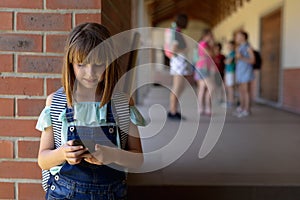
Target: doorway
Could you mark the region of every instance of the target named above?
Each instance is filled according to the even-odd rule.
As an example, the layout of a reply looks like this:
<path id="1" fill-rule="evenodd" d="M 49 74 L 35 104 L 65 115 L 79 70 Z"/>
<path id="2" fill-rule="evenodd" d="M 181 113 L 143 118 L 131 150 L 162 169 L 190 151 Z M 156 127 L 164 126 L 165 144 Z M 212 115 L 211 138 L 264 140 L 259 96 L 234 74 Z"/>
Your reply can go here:
<path id="1" fill-rule="evenodd" d="M 261 20 L 261 56 L 263 61 L 261 70 L 260 83 L 260 97 L 265 100 L 275 103 L 279 102 L 279 88 L 281 55 L 281 35 L 282 25 L 281 21 L 282 17 L 282 10 L 281 8 L 265 16 Z"/>

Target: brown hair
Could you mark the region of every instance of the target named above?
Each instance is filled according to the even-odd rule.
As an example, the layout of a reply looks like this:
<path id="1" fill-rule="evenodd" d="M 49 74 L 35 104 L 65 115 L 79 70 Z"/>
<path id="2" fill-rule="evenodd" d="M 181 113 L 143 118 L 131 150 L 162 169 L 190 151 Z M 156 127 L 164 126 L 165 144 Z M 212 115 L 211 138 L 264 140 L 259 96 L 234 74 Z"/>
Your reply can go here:
<path id="1" fill-rule="evenodd" d="M 182 13 L 183 14 L 178 14 L 175 18 L 176 25 L 180 28 L 184 28 L 183 29 L 187 27 L 188 22 L 188 18 L 187 15 Z"/>
<path id="2" fill-rule="evenodd" d="M 233 46 L 235 46 L 235 41 L 234 40 L 230 40 L 228 43 Z"/>
<path id="3" fill-rule="evenodd" d="M 244 38 L 246 41 L 247 41 L 249 37 L 247 32 L 246 32 L 242 30 L 241 30 L 237 32 L 237 34 L 241 34 Z"/>
<path id="4" fill-rule="evenodd" d="M 207 29 L 209 28 L 205 29 L 202 31 L 202 34 L 200 38 L 200 41 L 203 40 L 204 37 L 210 34 L 212 34 L 212 33 L 211 29 Z"/>
<path id="5" fill-rule="evenodd" d="M 223 46 L 220 42 L 218 42 L 214 45 L 219 48 L 220 52 L 222 50 Z"/>
<path id="6" fill-rule="evenodd" d="M 107 40 L 111 35 L 107 28 L 105 26 L 95 23 L 85 23 L 77 26 L 72 30 L 67 39 L 65 47 L 64 56 L 64 60 L 62 72 L 62 84 L 64 88 L 66 94 L 68 106 L 72 106 L 73 102 L 73 96 L 75 80 L 76 79 L 73 67 L 73 63 L 101 63 L 106 62 L 106 68 L 103 74 L 103 81 L 99 82 L 97 88 L 96 93 L 102 95 L 101 100 L 101 106 L 102 106 L 109 102 L 111 98 L 114 88 L 119 78 L 119 69 L 117 60 L 113 57 L 113 50 L 111 41 Z"/>

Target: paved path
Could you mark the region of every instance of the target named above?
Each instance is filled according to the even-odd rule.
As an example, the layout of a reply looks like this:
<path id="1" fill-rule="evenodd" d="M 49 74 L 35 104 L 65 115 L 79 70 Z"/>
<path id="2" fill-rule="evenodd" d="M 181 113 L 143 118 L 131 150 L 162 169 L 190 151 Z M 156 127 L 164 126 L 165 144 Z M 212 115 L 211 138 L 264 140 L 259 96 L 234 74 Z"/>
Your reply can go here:
<path id="1" fill-rule="evenodd" d="M 130 174 L 129 179 L 129 185 L 268 185 L 272 186 L 277 185 L 300 185 L 300 116 L 265 106 L 256 104 L 253 108 L 253 115 L 247 118 L 239 119 L 227 113 L 225 124 L 221 135 L 216 145 L 210 153 L 203 159 L 198 159 L 198 153 L 208 126 L 210 121 L 208 117 L 201 118 L 200 121 L 196 121 L 189 115 L 194 109 L 187 109 L 184 114 L 189 119 L 184 123 L 192 125 L 199 124 L 199 131 L 194 141 L 190 147 L 180 158 L 170 165 L 160 170 L 153 172 L 138 174 Z M 151 129 L 140 129 L 142 137 L 152 136 L 151 130 L 157 131 L 161 128 L 161 121 L 165 119 L 164 108 L 168 108 L 168 90 L 162 87 L 152 87 L 149 92 L 144 103 L 140 108 L 143 114 L 148 117 L 148 111 L 151 106 L 158 103 L 161 106 L 154 106 L 151 115 L 152 119 L 151 124 Z M 145 152 L 149 152 L 162 147 L 174 138 L 179 124 L 178 122 L 167 121 L 162 130 L 156 135 L 142 141 Z M 182 98 L 191 98 L 185 92 Z"/>

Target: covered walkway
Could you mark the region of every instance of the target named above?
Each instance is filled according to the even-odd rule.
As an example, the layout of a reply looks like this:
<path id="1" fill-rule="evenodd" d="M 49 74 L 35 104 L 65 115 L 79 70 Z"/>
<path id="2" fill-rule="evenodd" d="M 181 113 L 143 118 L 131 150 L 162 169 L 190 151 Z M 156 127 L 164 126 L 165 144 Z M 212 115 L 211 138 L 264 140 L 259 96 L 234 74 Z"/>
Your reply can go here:
<path id="1" fill-rule="evenodd" d="M 273 195 L 271 199 L 280 199 L 280 196 L 273 194 L 287 192 L 284 199 L 295 199 L 298 190 L 294 190 L 294 186 L 300 186 L 300 152 L 299 150 L 300 138 L 299 132 L 300 128 L 300 116 L 273 108 L 267 106 L 255 104 L 253 108 L 253 113 L 250 117 L 241 119 L 234 117 L 228 111 L 222 134 L 213 150 L 203 159 L 198 159 L 198 153 L 208 126 L 210 121 L 210 117 L 204 117 L 197 122 L 189 117 L 189 113 L 183 113 L 187 118 L 185 123 L 199 123 L 199 130 L 193 143 L 187 151 L 178 160 L 167 167 L 157 171 L 149 173 L 137 174 L 130 174 L 129 178 L 130 192 L 132 199 L 137 195 L 141 195 L 146 199 L 152 197 L 151 194 L 161 194 L 154 199 L 163 199 L 164 194 L 172 199 L 180 199 L 179 195 L 191 195 L 197 199 L 201 199 L 200 197 L 208 195 L 215 198 L 204 198 L 206 199 L 225 199 L 227 193 L 229 199 L 258 199 L 269 193 Z M 167 144 L 176 132 L 179 122 L 167 121 L 164 127 L 159 134 L 151 139 L 144 139 L 143 142 L 144 151 L 147 152 Z M 147 118 L 149 107 L 155 104 L 160 104 L 168 111 L 168 103 L 169 93 L 166 88 L 158 86 L 152 86 L 149 90 L 148 95 L 140 109 Z M 153 112 L 151 126 L 158 125 L 163 118 L 160 111 L 157 113 Z M 218 186 L 219 189 L 215 190 L 210 189 L 206 186 Z M 141 130 L 142 138 L 147 134 L 152 134 Z M 216 195 L 219 191 L 225 195 L 220 198 Z M 185 92 L 181 98 L 189 98 Z M 147 191 L 146 198 L 142 193 Z M 263 193 L 260 187 L 264 188 Z M 133 188 L 140 188 L 137 190 Z"/>

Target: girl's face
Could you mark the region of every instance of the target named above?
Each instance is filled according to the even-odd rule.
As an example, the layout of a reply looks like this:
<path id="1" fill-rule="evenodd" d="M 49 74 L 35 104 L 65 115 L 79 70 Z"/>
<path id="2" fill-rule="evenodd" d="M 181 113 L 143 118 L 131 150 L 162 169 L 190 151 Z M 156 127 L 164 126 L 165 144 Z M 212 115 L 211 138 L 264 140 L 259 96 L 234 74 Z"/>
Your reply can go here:
<path id="1" fill-rule="evenodd" d="M 208 42 L 212 42 L 213 40 L 213 35 L 210 33 L 208 33 L 204 38 L 204 40 Z"/>
<path id="2" fill-rule="evenodd" d="M 244 37 L 241 33 L 237 33 L 235 37 L 235 39 L 236 43 L 240 44 L 244 42 L 245 41 Z"/>
<path id="3" fill-rule="evenodd" d="M 80 84 L 86 88 L 91 89 L 96 89 L 98 85 L 98 83 L 102 81 L 103 79 L 103 73 L 105 70 L 105 64 L 98 65 L 94 64 L 88 64 L 74 63 L 73 66 L 76 79 L 78 82 Z"/>
<path id="4" fill-rule="evenodd" d="M 230 52 L 231 51 L 235 49 L 233 44 L 229 43 L 227 44 L 227 48 Z"/>
<path id="5" fill-rule="evenodd" d="M 216 54 L 220 54 L 221 50 L 220 50 L 219 46 L 215 45 L 217 46 L 214 46 L 214 53 Z"/>

